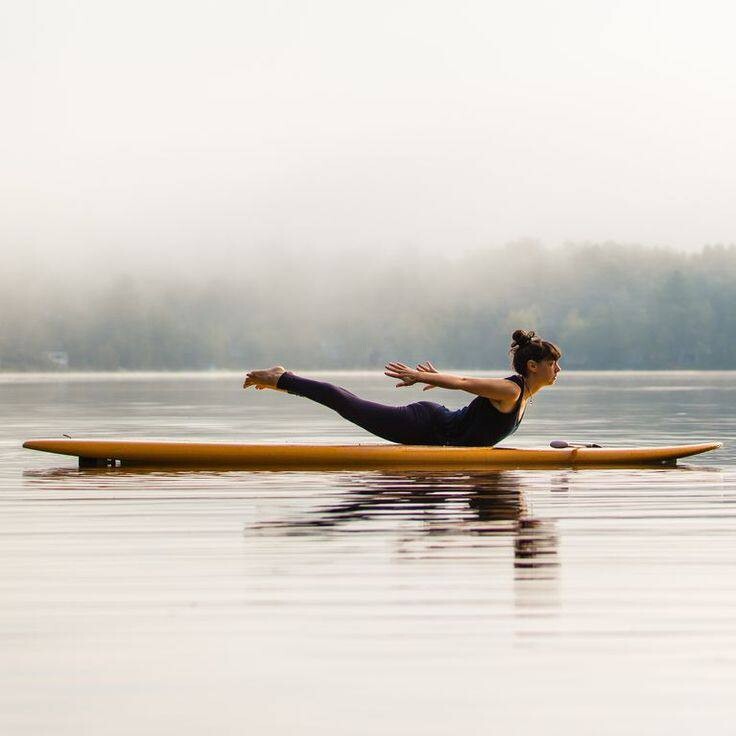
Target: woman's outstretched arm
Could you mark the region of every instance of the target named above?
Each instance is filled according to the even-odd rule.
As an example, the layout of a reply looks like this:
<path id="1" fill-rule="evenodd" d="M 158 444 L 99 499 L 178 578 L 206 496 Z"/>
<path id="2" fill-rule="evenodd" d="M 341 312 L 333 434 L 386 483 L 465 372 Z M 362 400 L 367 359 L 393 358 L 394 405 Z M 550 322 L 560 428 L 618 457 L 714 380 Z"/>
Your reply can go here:
<path id="1" fill-rule="evenodd" d="M 400 380 L 396 387 L 408 386 L 418 383 L 426 383 L 430 387 L 439 387 L 454 390 L 462 390 L 500 402 L 515 402 L 519 397 L 521 390 L 519 386 L 513 382 L 505 379 L 483 378 L 472 378 L 440 373 L 435 371 L 431 364 L 423 364 L 413 369 L 402 363 L 392 362 L 386 365 L 385 375 Z"/>

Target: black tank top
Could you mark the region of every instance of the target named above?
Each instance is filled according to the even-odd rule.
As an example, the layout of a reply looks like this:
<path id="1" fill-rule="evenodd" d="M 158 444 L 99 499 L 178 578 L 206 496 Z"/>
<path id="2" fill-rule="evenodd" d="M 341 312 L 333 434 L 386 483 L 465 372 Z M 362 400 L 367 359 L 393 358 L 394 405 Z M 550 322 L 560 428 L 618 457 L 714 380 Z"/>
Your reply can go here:
<path id="1" fill-rule="evenodd" d="M 521 392 L 513 411 L 507 414 L 499 411 L 488 398 L 478 396 L 468 406 L 455 411 L 447 410 L 443 420 L 442 434 L 444 435 L 444 444 L 454 446 L 493 446 L 509 435 L 515 432 L 521 420 L 519 413 L 524 392 L 524 380 L 519 374 L 505 378 L 520 386 Z"/>

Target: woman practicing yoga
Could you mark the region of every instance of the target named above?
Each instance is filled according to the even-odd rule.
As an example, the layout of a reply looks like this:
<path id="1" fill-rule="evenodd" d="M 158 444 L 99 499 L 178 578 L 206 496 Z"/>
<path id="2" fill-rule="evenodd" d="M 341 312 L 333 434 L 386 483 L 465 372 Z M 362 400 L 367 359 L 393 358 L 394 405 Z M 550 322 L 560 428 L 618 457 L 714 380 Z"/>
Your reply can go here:
<path id="1" fill-rule="evenodd" d="M 336 411 L 343 417 L 375 435 L 395 443 L 415 445 L 492 446 L 515 431 L 522 419 L 527 402 L 539 390 L 554 383 L 560 370 L 558 362 L 562 354 L 557 346 L 538 337 L 531 331 L 516 330 L 513 334 L 510 352 L 516 374 L 505 378 L 469 378 L 439 373 L 430 362 L 419 364 L 415 370 L 399 362 L 388 363 L 384 374 L 399 381 L 397 388 L 422 383 L 427 384 L 423 390 L 437 387 L 467 391 L 478 396 L 467 406 L 454 412 L 434 402 L 422 401 L 403 406 L 386 405 L 361 399 L 342 387 L 298 376 L 280 366 L 248 372 L 243 387 L 269 388 L 282 390 L 311 399 Z"/>

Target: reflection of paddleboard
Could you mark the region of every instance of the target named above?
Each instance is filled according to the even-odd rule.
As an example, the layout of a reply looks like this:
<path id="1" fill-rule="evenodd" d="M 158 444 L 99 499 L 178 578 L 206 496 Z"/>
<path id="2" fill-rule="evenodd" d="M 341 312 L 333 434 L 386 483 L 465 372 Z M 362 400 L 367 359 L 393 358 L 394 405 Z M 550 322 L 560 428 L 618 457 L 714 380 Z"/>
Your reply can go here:
<path id="1" fill-rule="evenodd" d="M 79 457 L 80 467 L 102 467 L 107 465 L 144 466 L 220 467 L 265 469 L 392 468 L 540 468 L 632 466 L 674 464 L 677 459 L 720 448 L 721 443 L 713 443 L 670 447 L 620 448 L 513 449 L 509 448 L 386 445 L 281 445 L 191 442 L 51 439 L 25 441 L 24 448 Z"/>

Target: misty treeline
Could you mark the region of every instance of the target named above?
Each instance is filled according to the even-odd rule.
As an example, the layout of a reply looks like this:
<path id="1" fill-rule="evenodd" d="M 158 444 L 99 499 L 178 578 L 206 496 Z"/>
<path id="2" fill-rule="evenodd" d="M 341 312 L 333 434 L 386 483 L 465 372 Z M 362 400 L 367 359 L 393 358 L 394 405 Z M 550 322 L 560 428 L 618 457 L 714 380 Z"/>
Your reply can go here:
<path id="1" fill-rule="evenodd" d="M 397 255 L 330 256 L 295 250 L 234 261 L 227 274 L 204 276 L 194 268 L 166 276 L 132 272 L 107 278 L 103 272 L 76 279 L 50 275 L 23 283 L 4 283 L 0 300 L 0 369 L 5 370 L 121 370 L 244 369 L 281 363 L 294 368 L 381 368 L 387 360 L 432 360 L 441 368 L 501 368 L 507 365 L 510 334 L 516 328 L 532 329 L 563 347 L 565 367 L 585 369 L 731 369 L 736 363 L 736 246 L 706 246 L 698 254 L 604 243 L 547 248 L 527 240 L 459 256 L 429 257 L 410 247 Z"/>

